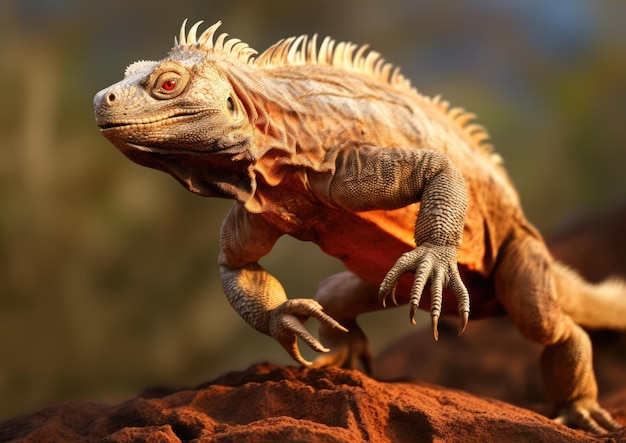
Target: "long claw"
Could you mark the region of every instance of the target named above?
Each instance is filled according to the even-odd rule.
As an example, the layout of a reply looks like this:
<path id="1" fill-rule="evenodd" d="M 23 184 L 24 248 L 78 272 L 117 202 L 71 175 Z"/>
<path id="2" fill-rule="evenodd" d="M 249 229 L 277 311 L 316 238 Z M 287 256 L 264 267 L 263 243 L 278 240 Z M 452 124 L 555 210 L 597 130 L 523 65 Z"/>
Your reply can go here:
<path id="1" fill-rule="evenodd" d="M 282 323 L 285 329 L 291 332 L 301 339 L 310 347 L 314 350 L 318 352 L 329 352 L 329 349 L 325 347 L 303 327 L 299 320 L 292 316 L 288 316 L 283 319 Z"/>
<path id="2" fill-rule="evenodd" d="M 411 303 L 410 312 L 410 322 L 414 325 L 416 325 L 416 322 L 414 318 L 416 312 L 418 308 L 417 304 Z"/>
<path id="3" fill-rule="evenodd" d="M 468 324 L 469 318 L 469 312 L 467 311 L 465 311 L 461 313 L 461 326 L 458 335 L 460 336 L 465 330 Z"/>
<path id="4" fill-rule="evenodd" d="M 399 305 L 398 304 L 396 298 L 396 294 L 397 280 L 390 290 L 384 289 L 388 286 L 384 282 L 381 286 L 379 293 L 379 302 L 383 308 L 387 307 L 386 299 L 391 295 L 391 299 L 395 306 Z"/>
<path id="5" fill-rule="evenodd" d="M 595 434 L 604 434 L 608 432 L 620 430 L 624 427 L 613 419 L 610 413 L 602 408 L 594 401 L 590 403 L 583 400 L 579 400 L 565 406 L 559 415 L 553 421 L 569 426 L 577 427 Z"/>
<path id="6" fill-rule="evenodd" d="M 383 307 L 386 307 L 386 298 L 390 295 L 393 303 L 397 306 L 398 304 L 395 293 L 398 282 L 401 276 L 406 273 L 414 270 L 414 265 L 416 252 L 415 250 L 403 254 L 385 276 L 380 286 L 379 297 L 379 301 Z"/>
<path id="7" fill-rule="evenodd" d="M 379 293 L 379 302 L 383 308 L 385 308 L 387 307 L 386 303 L 386 299 L 388 295 L 388 293 L 382 290 L 382 286 L 381 289 Z"/>
<path id="8" fill-rule="evenodd" d="M 322 307 L 317 301 L 308 300 L 303 303 L 300 299 L 295 299 L 287 302 L 294 306 L 293 314 L 298 314 L 315 318 L 322 323 L 334 329 L 337 329 L 344 332 L 348 332 L 348 330 L 333 318 L 324 312 Z"/>
<path id="9" fill-rule="evenodd" d="M 298 345 L 298 338 L 305 343 L 316 352 L 327 353 L 330 349 L 322 345 L 302 324 L 309 317 L 314 318 L 329 327 L 344 332 L 348 332 L 348 329 L 343 326 L 330 316 L 323 312 L 322 307 L 318 302 L 307 299 L 295 299 L 286 301 L 272 312 L 273 316 L 270 322 L 269 334 L 280 343 L 292 358 L 304 366 L 309 366 L 313 363 L 302 357 Z"/>
<path id="10" fill-rule="evenodd" d="M 320 312 L 313 315 L 311 315 L 319 321 L 334 329 L 336 329 L 346 333 L 350 331 L 334 319 L 323 312 Z"/>
<path id="11" fill-rule="evenodd" d="M 288 338 L 282 339 L 277 340 L 280 344 L 294 360 L 304 366 L 309 366 L 313 363 L 305 359 L 301 354 L 298 345 L 297 340 L 295 336 L 294 336 L 289 339 Z"/>
<path id="12" fill-rule="evenodd" d="M 438 341 L 439 335 L 438 328 L 438 324 L 439 314 L 435 312 L 434 311 L 431 315 L 432 322 L 433 336 L 435 341 Z"/>
<path id="13" fill-rule="evenodd" d="M 601 409 L 597 410 L 591 411 L 591 416 L 601 427 L 610 431 L 615 431 L 620 429 L 623 427 L 619 423 L 614 420 L 608 411 Z"/>

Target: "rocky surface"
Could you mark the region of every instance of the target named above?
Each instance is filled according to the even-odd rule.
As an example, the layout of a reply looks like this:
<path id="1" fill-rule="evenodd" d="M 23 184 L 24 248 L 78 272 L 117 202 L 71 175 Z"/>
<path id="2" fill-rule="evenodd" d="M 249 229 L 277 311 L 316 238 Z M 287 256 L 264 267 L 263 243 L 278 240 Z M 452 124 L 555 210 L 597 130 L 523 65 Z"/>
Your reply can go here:
<path id="1" fill-rule="evenodd" d="M 599 438 L 555 424 L 540 414 L 499 401 L 432 385 L 397 382 L 389 383 L 376 381 L 358 372 L 331 368 L 307 371 L 299 368 L 260 364 L 241 372 L 233 372 L 194 389 L 185 389 L 169 392 L 157 389 L 148 391 L 119 405 L 109 406 L 78 402 L 51 407 L 36 413 L 11 420 L 0 425 L 0 441 L 39 442 L 179 442 L 183 441 L 216 442 L 264 442 L 268 441 L 311 442 L 401 442 L 432 441 L 448 442 L 495 441 L 519 442 L 626 441 L 626 430 Z M 626 424 L 626 394 L 616 399 L 613 411 L 620 422 Z"/>

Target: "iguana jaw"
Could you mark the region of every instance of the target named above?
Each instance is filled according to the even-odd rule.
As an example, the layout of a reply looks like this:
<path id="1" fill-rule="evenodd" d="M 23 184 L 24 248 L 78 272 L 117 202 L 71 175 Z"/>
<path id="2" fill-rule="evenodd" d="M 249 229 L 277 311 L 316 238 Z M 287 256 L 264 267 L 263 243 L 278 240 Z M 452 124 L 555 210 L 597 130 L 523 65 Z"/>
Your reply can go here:
<path id="1" fill-rule="evenodd" d="M 225 137 L 218 131 L 205 130 L 198 131 L 198 127 L 207 127 L 206 121 L 210 119 L 215 110 L 202 110 L 195 112 L 185 112 L 175 113 L 169 116 L 150 121 L 118 121 L 114 120 L 97 122 L 103 136 L 121 151 L 126 154 L 135 151 L 135 155 L 183 154 L 192 155 L 209 155 L 219 153 L 240 153 L 249 148 L 250 136 L 245 132 L 235 136 Z"/>
<path id="2" fill-rule="evenodd" d="M 118 149 L 124 153 L 129 153 L 129 151 L 137 151 L 137 154 L 144 153 L 158 155 L 176 155 L 197 156 L 201 156 L 209 154 L 229 153 L 237 153 L 244 150 L 242 147 L 246 145 L 245 143 L 231 146 L 222 146 L 214 145 L 213 149 L 208 149 L 203 151 L 199 150 L 194 150 L 173 146 L 169 147 L 165 146 L 160 146 L 142 145 L 124 141 L 111 141 Z"/>
<path id="3" fill-rule="evenodd" d="M 181 146 L 181 138 L 172 134 L 169 129 L 195 125 L 208 115 L 217 112 L 214 110 L 202 109 L 197 111 L 188 110 L 172 111 L 165 115 L 139 121 L 127 119 L 100 119 L 96 121 L 103 135 L 122 151 L 135 150 L 156 154 L 179 153 L 185 153 L 194 154 L 219 151 L 223 149 L 218 141 L 205 140 L 199 146 L 197 138 L 190 134 L 190 144 L 189 148 Z"/>

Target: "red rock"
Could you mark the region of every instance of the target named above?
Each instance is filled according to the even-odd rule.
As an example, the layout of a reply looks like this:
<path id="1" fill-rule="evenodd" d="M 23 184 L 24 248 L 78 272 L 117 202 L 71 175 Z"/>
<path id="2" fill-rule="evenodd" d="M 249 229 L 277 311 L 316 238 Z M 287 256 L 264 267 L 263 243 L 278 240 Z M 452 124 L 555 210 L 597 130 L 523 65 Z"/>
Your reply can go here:
<path id="1" fill-rule="evenodd" d="M 442 442 L 509 441 L 571 442 L 576 441 L 626 441 L 626 430 L 600 439 L 556 424 L 541 415 L 496 400 L 476 397 L 466 393 L 427 384 L 389 383 L 376 381 L 358 372 L 332 368 L 306 371 L 300 368 L 260 364 L 241 372 L 233 372 L 193 389 L 173 391 L 152 390 L 116 406 L 107 406 L 78 402 L 55 406 L 0 424 L 0 441 L 31 442 L 170 442 L 190 441 L 207 442 L 354 442 L 358 441 L 389 442 L 438 441 Z M 626 418 L 623 409 L 615 416 L 624 423 Z"/>

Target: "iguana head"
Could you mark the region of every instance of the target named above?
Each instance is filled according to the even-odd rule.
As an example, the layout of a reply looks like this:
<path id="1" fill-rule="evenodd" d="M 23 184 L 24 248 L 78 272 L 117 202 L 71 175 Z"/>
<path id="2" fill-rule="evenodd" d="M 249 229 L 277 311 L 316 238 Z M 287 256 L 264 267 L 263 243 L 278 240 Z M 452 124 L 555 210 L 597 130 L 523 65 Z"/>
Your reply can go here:
<path id="1" fill-rule="evenodd" d="M 198 22 L 185 36 L 185 22 L 182 27 L 179 39 L 167 57 L 160 61 L 139 61 L 127 66 L 123 80 L 97 93 L 94 99 L 95 120 L 103 135 L 132 160 L 140 164 L 169 172 L 192 191 L 205 195 L 241 198 L 253 191 L 253 183 L 245 183 L 245 177 L 237 177 L 233 160 L 244 160 L 250 156 L 249 145 L 253 129 L 248 113 L 224 64 L 232 64 L 250 57 L 256 52 L 238 40 L 226 40 L 224 34 L 213 44 L 213 35 L 220 23 L 208 28 L 200 37 L 196 37 Z M 244 174 L 250 162 L 238 166 Z M 230 165 L 228 171 L 223 170 L 226 164 Z"/>

